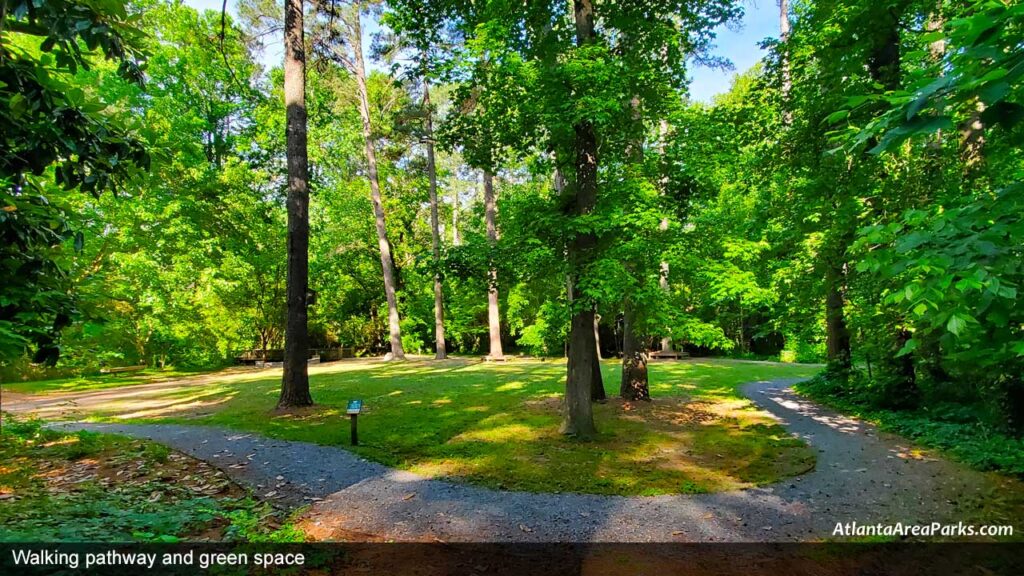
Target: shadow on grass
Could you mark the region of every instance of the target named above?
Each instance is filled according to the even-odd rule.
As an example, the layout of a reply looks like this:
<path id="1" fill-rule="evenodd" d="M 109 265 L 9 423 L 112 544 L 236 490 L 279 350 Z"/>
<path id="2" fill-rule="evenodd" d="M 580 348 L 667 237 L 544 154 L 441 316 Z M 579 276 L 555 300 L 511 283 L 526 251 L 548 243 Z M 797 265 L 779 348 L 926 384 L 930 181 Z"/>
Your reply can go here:
<path id="1" fill-rule="evenodd" d="M 767 483 L 806 470 L 813 456 L 803 443 L 792 439 L 736 394 L 739 383 L 760 378 L 800 375 L 809 371 L 799 366 L 724 365 L 715 361 L 654 363 L 651 372 L 654 407 L 699 404 L 712 407 L 712 421 L 673 421 L 656 411 L 625 411 L 620 400 L 594 406 L 599 435 L 593 442 L 580 442 L 558 435 L 560 397 L 564 386 L 564 362 L 515 361 L 501 364 L 463 361 L 390 363 L 365 361 L 320 366 L 311 371 L 311 391 L 318 406 L 288 413 L 272 413 L 279 386 L 277 375 L 168 389 L 151 394 L 113 393 L 87 412 L 100 419 L 205 424 L 256 432 L 277 438 L 348 447 L 350 425 L 342 410 L 349 399 L 364 399 L 364 412 L 360 419 L 360 446 L 351 450 L 375 461 L 428 475 L 458 478 L 487 486 L 530 491 L 556 491 L 604 494 L 653 494 L 711 492 Z M 616 393 L 620 370 L 616 362 L 604 362 L 603 369 L 609 396 Z"/>

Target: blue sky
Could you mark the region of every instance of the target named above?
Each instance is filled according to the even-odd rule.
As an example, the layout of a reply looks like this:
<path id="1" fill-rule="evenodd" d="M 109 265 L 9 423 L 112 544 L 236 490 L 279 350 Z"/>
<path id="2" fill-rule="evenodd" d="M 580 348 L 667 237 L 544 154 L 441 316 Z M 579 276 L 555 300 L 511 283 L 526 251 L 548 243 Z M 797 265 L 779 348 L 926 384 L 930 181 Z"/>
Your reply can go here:
<path id="1" fill-rule="evenodd" d="M 778 7 L 775 0 L 747 0 L 743 1 L 744 15 L 738 30 L 731 30 L 726 27 L 718 27 L 715 54 L 729 59 L 736 68 L 730 72 L 697 67 L 690 71 L 691 79 L 690 94 L 692 99 L 709 103 L 713 96 L 728 91 L 734 75 L 748 69 L 764 56 L 765 52 L 759 48 L 759 43 L 767 37 L 778 37 L 779 33 Z"/>
<path id="2" fill-rule="evenodd" d="M 777 37 L 779 33 L 777 6 L 775 0 L 743 0 L 744 15 L 741 23 L 733 29 L 722 26 L 717 31 L 715 54 L 729 59 L 736 69 L 730 71 L 715 70 L 701 67 L 693 67 L 690 72 L 692 79 L 690 94 L 692 99 L 709 103 L 715 95 L 727 91 L 735 74 L 747 69 L 758 61 L 764 53 L 757 45 L 766 37 Z M 268 67 L 278 65 L 282 58 L 280 41 L 267 42 L 267 48 L 263 57 L 263 64 Z M 217 10 L 221 9 L 222 0 L 185 0 L 185 3 L 196 8 Z M 228 0 L 229 12 L 234 10 L 235 0 Z M 364 26 L 364 35 L 372 32 L 374 26 Z M 364 41 L 364 46 L 369 47 L 369 41 Z"/>

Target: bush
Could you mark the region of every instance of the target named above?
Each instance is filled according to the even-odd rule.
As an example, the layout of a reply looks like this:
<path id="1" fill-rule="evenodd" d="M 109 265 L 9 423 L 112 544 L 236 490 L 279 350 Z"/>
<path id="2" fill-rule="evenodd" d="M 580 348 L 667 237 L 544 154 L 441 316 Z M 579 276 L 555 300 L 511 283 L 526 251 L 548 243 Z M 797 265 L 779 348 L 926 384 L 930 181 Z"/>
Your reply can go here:
<path id="1" fill-rule="evenodd" d="M 795 386 L 799 391 L 840 411 L 864 418 L 878 424 L 882 429 L 898 433 L 919 442 L 924 446 L 944 450 L 953 457 L 976 469 L 997 471 L 1024 477 L 1024 439 L 1006 434 L 1005 427 L 990 423 L 990 408 L 983 402 L 972 403 L 937 402 L 925 396 L 918 408 L 898 410 L 884 407 L 879 394 L 886 384 L 870 380 L 860 371 L 852 371 L 847 379 L 821 375 Z"/>

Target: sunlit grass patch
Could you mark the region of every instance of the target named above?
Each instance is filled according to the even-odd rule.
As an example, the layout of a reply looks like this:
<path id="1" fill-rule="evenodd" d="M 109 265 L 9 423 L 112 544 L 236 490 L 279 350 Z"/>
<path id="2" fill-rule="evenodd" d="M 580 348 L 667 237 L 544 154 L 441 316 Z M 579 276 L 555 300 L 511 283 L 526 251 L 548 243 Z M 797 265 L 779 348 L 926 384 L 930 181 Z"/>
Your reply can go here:
<path id="1" fill-rule="evenodd" d="M 261 433 L 272 437 L 341 446 L 384 464 L 435 477 L 446 477 L 491 487 L 517 490 L 632 495 L 712 492 L 768 483 L 808 470 L 814 454 L 736 392 L 739 384 L 762 379 L 810 377 L 819 369 L 815 366 L 767 364 L 711 359 L 651 363 L 652 403 L 625 403 L 613 397 L 608 403 L 593 405 L 599 436 L 592 442 L 580 442 L 558 434 L 565 373 L 564 361 L 513 361 L 498 364 L 456 359 L 444 362 L 416 361 L 401 363 L 346 361 L 310 367 L 310 384 L 316 407 L 279 412 L 274 410 L 281 379 L 276 373 L 257 379 L 214 379 L 202 387 L 186 387 L 143 398 L 124 397 L 91 412 L 98 419 L 119 419 L 128 413 L 135 420 L 214 425 Z M 360 446 L 351 448 L 345 406 L 350 399 L 363 399 L 364 410 L 359 419 Z M 608 395 L 616 395 L 620 373 L 619 362 L 607 361 L 602 366 Z"/>

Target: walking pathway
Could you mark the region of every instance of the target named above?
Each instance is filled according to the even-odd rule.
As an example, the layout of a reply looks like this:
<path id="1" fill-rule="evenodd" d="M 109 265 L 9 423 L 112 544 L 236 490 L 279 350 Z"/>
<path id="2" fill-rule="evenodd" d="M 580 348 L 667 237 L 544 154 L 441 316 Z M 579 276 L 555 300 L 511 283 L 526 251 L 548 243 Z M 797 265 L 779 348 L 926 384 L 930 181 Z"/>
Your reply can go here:
<path id="1" fill-rule="evenodd" d="M 358 532 L 395 540 L 648 542 L 653 541 L 771 541 L 816 540 L 830 537 L 837 523 L 855 521 L 859 524 L 957 522 L 1001 480 L 942 459 L 917 455 L 903 438 L 879 432 L 866 423 L 840 416 L 793 393 L 790 379 L 745 384 L 741 393 L 778 418 L 789 431 L 803 438 L 819 451 L 816 469 L 809 473 L 767 487 L 711 494 L 629 497 L 576 494 L 543 494 L 492 490 L 449 481 L 428 479 L 365 460 L 341 448 L 272 439 L 253 434 L 199 426 L 74 423 L 65 426 L 153 439 L 216 465 L 239 482 L 254 487 L 259 496 L 292 504 L 313 503 L 303 525 L 317 538 L 332 539 Z"/>

